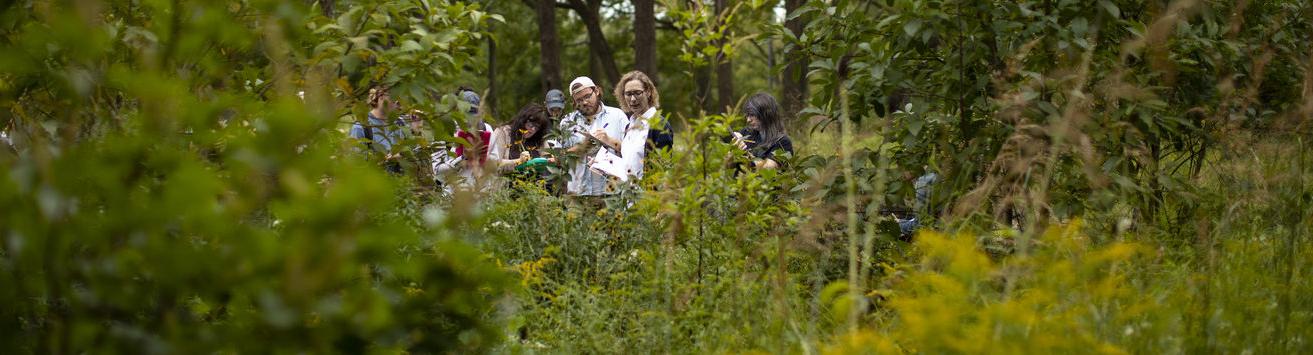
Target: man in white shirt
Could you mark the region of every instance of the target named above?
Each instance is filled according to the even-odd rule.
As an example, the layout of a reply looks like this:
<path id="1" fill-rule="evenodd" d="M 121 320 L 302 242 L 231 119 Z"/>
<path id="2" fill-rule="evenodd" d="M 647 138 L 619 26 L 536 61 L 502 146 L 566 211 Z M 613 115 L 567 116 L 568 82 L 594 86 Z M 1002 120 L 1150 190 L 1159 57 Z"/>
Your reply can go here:
<path id="1" fill-rule="evenodd" d="M 603 91 L 589 78 L 580 76 L 569 84 L 570 93 L 574 102 L 575 111 L 568 114 L 561 120 L 560 129 L 567 134 L 561 143 L 562 147 L 580 158 L 570 170 L 570 179 L 567 185 L 567 192 L 573 195 L 584 196 L 600 196 L 614 194 L 616 190 L 607 176 L 593 171 L 587 166 L 599 150 L 604 149 L 618 155 L 628 121 L 627 117 L 620 109 L 607 106 L 602 102 Z"/>

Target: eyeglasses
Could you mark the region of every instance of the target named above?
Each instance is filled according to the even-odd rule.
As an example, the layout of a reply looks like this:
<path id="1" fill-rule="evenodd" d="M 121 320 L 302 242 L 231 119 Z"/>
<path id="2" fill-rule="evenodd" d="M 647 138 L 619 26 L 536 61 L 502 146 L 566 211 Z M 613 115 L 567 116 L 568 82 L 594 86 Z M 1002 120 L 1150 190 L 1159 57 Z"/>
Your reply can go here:
<path id="1" fill-rule="evenodd" d="M 581 97 L 573 97 L 573 101 L 575 105 L 581 105 L 585 102 L 590 101 L 596 94 L 596 92 L 590 90 L 589 94 L 586 95 Z"/>
<path id="2" fill-rule="evenodd" d="M 640 97 L 644 95 L 645 95 L 645 91 L 641 90 L 634 90 L 630 91 L 627 91 L 623 94 L 627 97 Z"/>

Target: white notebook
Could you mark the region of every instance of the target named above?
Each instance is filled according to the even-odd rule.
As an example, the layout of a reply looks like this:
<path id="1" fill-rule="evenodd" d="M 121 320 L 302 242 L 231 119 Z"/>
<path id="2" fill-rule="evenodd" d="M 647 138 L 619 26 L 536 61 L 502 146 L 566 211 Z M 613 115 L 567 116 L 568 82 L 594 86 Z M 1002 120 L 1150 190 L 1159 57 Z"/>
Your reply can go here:
<path id="1" fill-rule="evenodd" d="M 627 181 L 630 176 L 626 162 L 619 156 L 611 153 L 609 149 L 600 149 L 597 155 L 594 156 L 589 166 L 592 170 L 602 174 L 609 175 L 617 178 L 621 181 Z"/>

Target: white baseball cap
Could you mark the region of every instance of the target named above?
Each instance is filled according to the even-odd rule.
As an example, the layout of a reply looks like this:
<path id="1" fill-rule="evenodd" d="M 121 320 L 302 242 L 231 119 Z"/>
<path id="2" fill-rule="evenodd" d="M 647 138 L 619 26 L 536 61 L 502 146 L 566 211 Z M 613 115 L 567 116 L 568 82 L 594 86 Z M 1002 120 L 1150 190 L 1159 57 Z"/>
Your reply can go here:
<path id="1" fill-rule="evenodd" d="M 596 86 L 593 81 L 589 78 L 585 76 L 581 76 L 576 78 L 571 82 L 569 86 L 571 94 L 572 95 L 585 88 L 594 87 Z"/>

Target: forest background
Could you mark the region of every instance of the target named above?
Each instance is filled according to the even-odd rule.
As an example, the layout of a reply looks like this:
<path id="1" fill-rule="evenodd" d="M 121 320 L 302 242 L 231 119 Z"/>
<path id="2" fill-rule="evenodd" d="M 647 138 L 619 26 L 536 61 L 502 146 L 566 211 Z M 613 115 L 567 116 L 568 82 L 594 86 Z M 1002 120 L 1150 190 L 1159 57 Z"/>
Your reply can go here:
<path id="1" fill-rule="evenodd" d="M 25 353 L 358 352 L 942 352 L 955 353 L 1142 352 L 1313 353 L 1313 249 L 1309 243 L 1313 198 L 1309 139 L 1313 137 L 1313 3 L 1305 0 L 1239 1 L 1022 0 L 548 1 L 15 1 L 0 3 L 0 149 L 0 348 Z M 607 89 L 630 68 L 654 74 L 667 118 L 676 125 L 676 149 L 650 155 L 642 192 L 607 198 L 608 210 L 587 209 L 527 185 L 486 195 L 437 193 L 409 176 L 389 176 L 343 132 L 365 116 L 364 96 L 371 85 L 388 84 L 406 108 L 424 110 L 429 135 L 400 144 L 402 151 L 449 137 L 463 108 L 453 94 L 458 85 L 476 88 L 495 124 L 575 75 L 590 75 Z M 743 96 L 762 91 L 782 99 L 797 150 L 785 170 L 735 173 L 722 137 L 744 124 L 737 108 Z M 913 178 L 931 172 L 941 176 L 928 203 L 916 204 Z M 921 218 L 922 232 L 900 237 L 893 218 L 905 207 Z"/>

